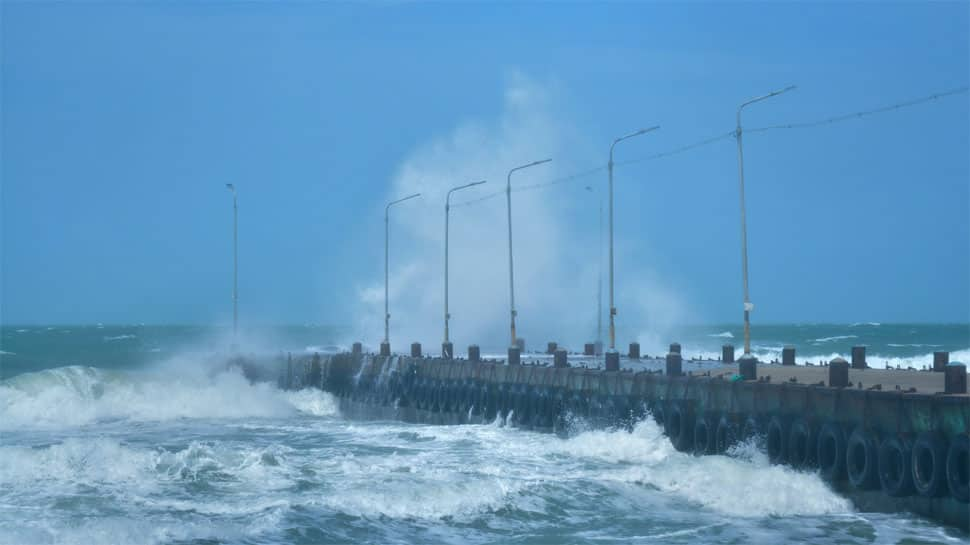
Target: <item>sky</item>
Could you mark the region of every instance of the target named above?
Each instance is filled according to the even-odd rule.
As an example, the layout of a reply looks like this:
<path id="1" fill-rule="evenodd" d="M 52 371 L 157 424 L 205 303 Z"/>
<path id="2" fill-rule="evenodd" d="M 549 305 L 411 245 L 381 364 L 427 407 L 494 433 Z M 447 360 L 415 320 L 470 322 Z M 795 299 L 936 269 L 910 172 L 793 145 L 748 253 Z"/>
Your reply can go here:
<path id="1" fill-rule="evenodd" d="M 738 104 L 790 84 L 797 89 L 744 109 L 744 128 L 809 121 L 888 105 L 965 86 L 970 82 L 970 8 L 967 3 L 487 3 L 84 3 L 3 1 L 0 5 L 2 300 L 0 323 L 228 323 L 232 314 L 232 198 L 224 184 L 235 183 L 239 200 L 239 305 L 242 324 L 318 323 L 342 326 L 374 345 L 383 335 L 384 206 L 388 201 L 419 190 L 423 197 L 390 208 L 390 300 L 394 336 L 439 343 L 442 323 L 444 197 L 450 187 L 485 178 L 489 183 L 454 194 L 454 203 L 501 193 L 451 210 L 450 312 L 455 344 L 508 335 L 509 297 L 507 212 L 504 191 L 508 169 L 540 158 L 554 161 L 513 174 L 512 210 L 516 300 L 521 332 L 532 338 L 561 334 L 587 339 L 596 322 L 597 282 L 607 263 L 598 214 L 608 186 L 604 168 L 612 139 L 645 126 L 662 127 L 616 146 L 614 230 L 617 331 L 642 338 L 683 323 L 740 323 L 742 299 L 737 143 L 732 137 L 654 161 L 641 159 L 734 130 Z M 970 104 L 966 92 L 907 108 L 818 127 L 744 133 L 744 162 L 752 322 L 969 322 L 970 310 Z"/>

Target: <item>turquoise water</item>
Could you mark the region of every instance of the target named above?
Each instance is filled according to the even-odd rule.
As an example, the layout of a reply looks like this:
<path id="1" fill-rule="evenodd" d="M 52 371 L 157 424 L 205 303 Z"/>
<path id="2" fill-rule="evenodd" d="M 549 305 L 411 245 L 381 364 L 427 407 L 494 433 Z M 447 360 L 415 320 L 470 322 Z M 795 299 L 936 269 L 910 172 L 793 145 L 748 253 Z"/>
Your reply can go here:
<path id="1" fill-rule="evenodd" d="M 763 454 L 746 444 L 726 456 L 694 457 L 675 451 L 652 421 L 643 421 L 632 430 L 587 430 L 580 421 L 567 439 L 514 429 L 500 421 L 454 427 L 384 422 L 352 422 L 342 418 L 332 397 L 320 391 L 281 392 L 273 384 L 253 384 L 222 364 L 230 335 L 223 329 L 173 326 L 15 326 L 2 328 L 0 407 L 0 543 L 561 543 L 966 543 L 966 536 L 914 515 L 859 512 L 815 475 L 769 464 Z M 784 344 L 795 344 L 800 361 L 847 353 L 853 344 L 868 345 L 870 364 L 925 365 L 933 350 L 949 350 L 966 361 L 969 330 L 966 325 L 847 325 L 758 326 L 753 346 L 768 358 Z M 348 343 L 345 333 L 332 328 L 295 326 L 247 332 L 239 344 L 244 351 L 333 351 Z M 681 329 L 673 340 L 683 343 L 685 355 L 716 353 L 725 339 L 740 344 L 740 329 L 714 326 Z"/>

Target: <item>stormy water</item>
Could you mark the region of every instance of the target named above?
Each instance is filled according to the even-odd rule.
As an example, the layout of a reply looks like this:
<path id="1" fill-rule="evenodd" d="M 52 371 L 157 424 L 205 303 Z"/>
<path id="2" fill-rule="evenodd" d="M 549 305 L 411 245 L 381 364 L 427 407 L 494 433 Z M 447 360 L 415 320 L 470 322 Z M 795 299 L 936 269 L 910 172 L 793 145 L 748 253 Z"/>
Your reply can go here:
<path id="1" fill-rule="evenodd" d="M 440 426 L 343 419 L 332 396 L 317 390 L 283 392 L 272 383 L 250 383 L 240 372 L 223 365 L 228 348 L 226 332 L 212 327 L 92 326 L 3 326 L 0 342 L 0 543 L 728 543 L 966 543 L 967 535 L 914 515 L 860 512 L 816 475 L 770 464 L 754 444 L 739 445 L 726 456 L 695 457 L 675 451 L 652 420 L 644 420 L 629 430 L 592 430 L 576 419 L 568 438 L 519 430 L 499 420 L 476 425 Z M 952 360 L 970 361 L 970 326 L 867 324 L 760 326 L 753 349 L 764 359 L 777 358 L 784 344 L 796 345 L 799 363 L 848 354 L 851 345 L 867 345 L 870 365 L 920 368 L 931 363 L 933 350 L 950 350 Z M 331 352 L 342 349 L 346 333 L 328 327 L 301 326 L 249 332 L 242 350 Z M 685 356 L 716 354 L 722 342 L 741 342 L 737 326 L 687 328 L 678 334 Z"/>

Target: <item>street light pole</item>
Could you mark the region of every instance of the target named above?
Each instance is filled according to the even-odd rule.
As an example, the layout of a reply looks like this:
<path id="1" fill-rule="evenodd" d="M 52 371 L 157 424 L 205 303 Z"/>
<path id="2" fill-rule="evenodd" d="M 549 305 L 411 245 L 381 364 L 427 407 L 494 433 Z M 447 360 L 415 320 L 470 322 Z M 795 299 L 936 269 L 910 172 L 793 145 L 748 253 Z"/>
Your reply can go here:
<path id="1" fill-rule="evenodd" d="M 452 345 L 449 339 L 449 321 L 450 317 L 449 310 L 449 226 L 450 198 L 453 192 L 486 183 L 486 180 L 470 183 L 452 188 L 446 193 L 445 218 L 445 232 L 444 279 L 444 338 L 442 348 L 442 357 L 450 359 L 453 356 Z"/>
<path id="2" fill-rule="evenodd" d="M 384 300 L 385 314 L 384 319 L 385 323 L 384 340 L 381 346 L 381 356 L 390 356 L 389 333 L 389 319 L 390 317 L 388 303 L 388 267 L 389 245 L 389 210 L 391 206 L 417 197 L 421 195 L 419 192 L 391 202 L 386 205 L 385 212 L 385 296 Z"/>
<path id="3" fill-rule="evenodd" d="M 616 313 L 614 298 L 614 244 L 613 240 L 614 224 L 614 203 L 613 190 L 614 148 L 621 141 L 659 129 L 659 126 L 654 126 L 646 129 L 642 129 L 630 134 L 615 139 L 610 147 L 608 167 L 609 191 L 609 299 L 610 306 L 609 325 L 610 344 L 608 356 L 612 356 L 616 353 L 615 346 L 615 325 L 614 320 Z M 607 370 L 611 369 L 608 361 Z M 618 366 L 618 358 L 616 361 Z"/>
<path id="4" fill-rule="evenodd" d="M 232 294 L 233 304 L 233 347 L 235 347 L 237 341 L 238 319 L 237 304 L 238 306 L 238 296 L 237 281 L 238 275 L 237 226 L 238 211 L 237 202 L 237 196 L 235 188 L 233 184 L 227 183 L 226 186 L 232 193 L 233 199 L 233 290 Z"/>
<path id="5" fill-rule="evenodd" d="M 772 92 L 766 95 L 755 98 L 743 103 L 738 107 L 736 118 L 737 122 L 735 134 L 738 148 L 738 163 L 739 183 L 742 250 L 743 292 L 744 300 L 744 355 L 750 355 L 750 325 L 749 316 L 754 307 L 749 298 L 748 265 L 747 252 L 746 219 L 744 184 L 742 133 L 741 115 L 744 108 L 749 105 L 781 94 L 794 89 L 796 86 L 791 86 Z"/>
<path id="6" fill-rule="evenodd" d="M 516 167 L 512 169 L 508 172 L 506 193 L 507 193 L 508 236 L 509 246 L 509 266 L 510 288 L 511 343 L 510 348 L 516 346 L 516 338 L 515 321 L 516 315 L 514 293 L 514 274 L 512 244 L 511 198 L 511 176 L 513 172 L 549 162 L 553 159 L 544 159 Z"/>
<path id="7" fill-rule="evenodd" d="M 598 268 L 597 291 L 597 335 L 594 353 L 599 356 L 602 351 L 602 291 L 603 269 L 602 258 L 603 260 L 603 199 L 600 193 L 599 198 L 598 225 L 599 229 L 598 236 Z M 585 186 L 588 191 L 593 192 L 592 186 Z"/>

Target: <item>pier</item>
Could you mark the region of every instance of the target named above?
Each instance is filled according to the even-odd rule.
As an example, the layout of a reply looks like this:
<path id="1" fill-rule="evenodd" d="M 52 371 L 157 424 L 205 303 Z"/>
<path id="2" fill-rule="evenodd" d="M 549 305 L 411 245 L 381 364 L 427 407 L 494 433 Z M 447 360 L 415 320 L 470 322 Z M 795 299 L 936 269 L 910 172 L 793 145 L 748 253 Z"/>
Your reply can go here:
<path id="1" fill-rule="evenodd" d="M 413 344 L 410 356 L 364 354 L 358 343 L 349 354 L 288 356 L 277 363 L 281 388 L 320 388 L 338 397 L 342 413 L 348 418 L 396 420 L 444 425 L 503 421 L 521 429 L 566 434 L 573 418 L 581 418 L 593 427 L 630 427 L 641 418 L 654 418 L 678 450 L 699 455 L 724 454 L 735 442 L 757 438 L 772 462 L 818 473 L 862 510 L 889 512 L 907 510 L 970 532 L 968 489 L 970 482 L 970 397 L 967 393 L 965 365 L 948 363 L 946 353 L 939 353 L 933 370 L 868 368 L 863 347 L 854 348 L 852 362 L 839 358 L 817 365 L 794 365 L 794 350 L 785 350 L 782 363 L 733 362 L 733 346 L 725 345 L 721 360 L 684 359 L 676 342 L 663 357 L 639 357 L 639 345 L 631 345 L 628 355 L 620 358 L 618 370 L 599 369 L 600 358 L 571 353 L 550 343 L 546 354 L 520 354 L 520 364 L 482 356 L 478 346 L 469 347 L 468 358 L 422 357 L 420 344 Z"/>

